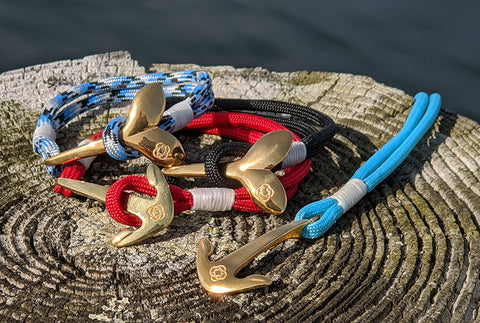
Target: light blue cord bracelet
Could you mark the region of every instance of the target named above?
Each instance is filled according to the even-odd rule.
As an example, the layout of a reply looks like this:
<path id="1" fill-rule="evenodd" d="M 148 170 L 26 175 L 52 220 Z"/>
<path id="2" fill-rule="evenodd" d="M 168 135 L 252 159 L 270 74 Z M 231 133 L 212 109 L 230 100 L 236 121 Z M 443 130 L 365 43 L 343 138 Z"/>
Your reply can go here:
<path id="1" fill-rule="evenodd" d="M 439 94 L 431 94 L 430 99 L 426 93 L 420 92 L 415 97 L 415 102 L 404 126 L 397 135 L 388 142 L 358 169 L 352 177 L 338 192 L 323 200 L 310 203 L 299 210 L 295 218 L 296 221 L 317 217 L 321 217 L 314 222 L 305 226 L 302 232 L 302 237 L 312 239 L 320 237 L 347 211 L 395 170 L 406 158 L 420 140 L 432 126 L 438 115 L 441 105 L 441 98 Z"/>

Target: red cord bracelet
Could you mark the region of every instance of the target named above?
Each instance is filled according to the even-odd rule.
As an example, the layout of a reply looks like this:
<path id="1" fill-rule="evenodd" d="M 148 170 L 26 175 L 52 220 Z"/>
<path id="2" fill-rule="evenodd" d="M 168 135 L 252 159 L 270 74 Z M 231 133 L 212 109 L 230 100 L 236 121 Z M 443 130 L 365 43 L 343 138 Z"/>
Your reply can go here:
<path id="1" fill-rule="evenodd" d="M 184 130 L 194 130 L 204 133 L 218 135 L 241 141 L 247 142 L 253 145 L 265 133 L 278 130 L 287 130 L 291 132 L 294 141 L 300 141 L 299 137 L 294 133 L 278 123 L 269 119 L 245 113 L 223 113 L 206 113 L 201 117 L 192 121 Z M 128 225 L 137 227 L 141 225 L 141 219 L 125 211 L 125 205 L 127 198 L 125 191 L 134 191 L 152 196 L 156 196 L 156 190 L 149 185 L 145 176 L 130 175 L 123 178 L 111 185 L 106 198 L 106 210 L 115 221 Z M 284 175 L 279 178 L 285 189 L 288 200 L 294 195 L 302 179 L 308 174 L 310 167 L 310 160 L 308 159 L 296 165 L 285 169 Z M 194 197 L 191 192 L 182 189 L 177 186 L 169 185 L 175 208 L 175 214 L 191 209 L 194 204 Z M 258 208 L 251 199 L 244 187 L 235 190 L 235 199 L 231 208 L 240 211 L 262 213 L 263 211 Z M 61 177 L 72 178 L 72 173 L 82 176 L 72 179 L 80 179 L 84 174 L 72 172 L 72 168 L 79 167 L 80 162 L 76 161 L 67 164 Z M 72 193 L 64 188 L 60 190 L 54 189 L 67 196 Z"/>
<path id="2" fill-rule="evenodd" d="M 124 192 L 128 190 L 149 195 L 155 197 L 157 192 L 154 188 L 150 186 L 146 177 L 135 175 L 129 175 L 117 181 L 111 185 L 106 197 L 106 210 L 113 219 L 118 222 L 126 225 L 138 227 L 142 224 L 141 220 L 136 216 L 125 211 L 125 204 L 128 199 Z M 284 186 L 287 194 L 287 199 L 292 198 L 296 191 L 299 183 L 308 173 L 310 168 L 310 161 L 306 160 L 300 164 L 289 168 L 285 170 L 285 175 L 279 178 Z M 194 204 L 193 195 L 188 190 L 184 190 L 177 186 L 173 185 L 169 185 L 172 196 L 174 202 L 175 214 L 191 209 Z M 244 187 L 235 190 L 235 200 L 233 204 L 232 209 L 244 212 L 255 213 L 264 213 L 254 203 Z"/>

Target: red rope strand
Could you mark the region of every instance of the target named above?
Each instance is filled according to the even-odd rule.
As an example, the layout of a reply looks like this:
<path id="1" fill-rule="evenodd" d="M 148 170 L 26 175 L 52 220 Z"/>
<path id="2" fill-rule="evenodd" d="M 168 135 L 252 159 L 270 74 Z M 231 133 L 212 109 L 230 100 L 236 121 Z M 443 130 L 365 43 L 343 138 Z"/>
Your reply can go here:
<path id="1" fill-rule="evenodd" d="M 64 169 L 59 177 L 66 178 L 70 179 L 79 180 L 84 176 L 86 171 L 85 167 L 81 162 L 77 161 L 72 161 L 64 164 Z M 72 196 L 72 191 L 69 190 L 58 185 L 55 185 L 54 190 L 57 194 L 58 193 L 62 194 L 68 198 Z M 102 136 L 103 130 L 90 137 L 90 142 L 101 138 Z"/>
<path id="2" fill-rule="evenodd" d="M 267 132 L 279 130 L 287 130 L 291 132 L 295 142 L 301 140 L 296 134 L 274 121 L 258 116 L 242 113 L 224 113 L 206 113 L 201 117 L 192 121 L 185 129 L 199 131 L 203 133 L 218 135 L 253 144 Z M 115 221 L 131 226 L 141 226 L 141 219 L 136 216 L 125 211 L 128 195 L 125 191 L 132 191 L 156 197 L 156 190 L 149 185 L 147 178 L 143 176 L 131 175 L 123 178 L 111 185 L 106 197 L 106 210 Z M 294 195 L 301 180 L 308 174 L 310 167 L 310 160 L 306 160 L 301 163 L 284 170 L 285 174 L 280 178 L 289 199 Z M 191 193 L 177 186 L 169 185 L 175 209 L 175 215 L 189 209 L 193 206 L 193 197 Z M 253 202 L 245 188 L 235 189 L 235 201 L 233 205 L 233 209 L 244 212 L 264 213 Z M 77 172 L 76 168 L 80 169 L 79 163 L 83 168 L 83 174 L 86 170 L 80 162 L 76 161 L 67 163 L 61 177 L 73 178 L 68 176 L 83 177 L 82 171 Z M 72 194 L 61 188 L 61 193 L 67 196 Z M 101 132 L 90 139 L 101 136 Z"/>

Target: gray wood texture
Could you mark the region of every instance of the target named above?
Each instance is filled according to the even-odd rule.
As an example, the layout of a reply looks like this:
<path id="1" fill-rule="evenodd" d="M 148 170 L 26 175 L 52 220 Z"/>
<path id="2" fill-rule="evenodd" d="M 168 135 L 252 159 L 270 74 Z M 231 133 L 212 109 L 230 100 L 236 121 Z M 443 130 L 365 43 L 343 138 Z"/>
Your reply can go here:
<path id="1" fill-rule="evenodd" d="M 274 281 L 270 287 L 221 297 L 209 295 L 200 287 L 195 268 L 196 245 L 202 236 L 209 236 L 216 248 L 212 260 L 219 259 L 262 234 L 291 220 L 301 206 L 330 195 L 340 188 L 361 164 L 401 129 L 414 99 L 402 91 L 376 82 L 369 77 L 321 72 L 274 73 L 263 69 L 236 69 L 228 66 L 202 67 L 191 65 L 154 64 L 149 71 L 169 71 L 193 68 L 205 70 L 211 74 L 216 97 L 274 99 L 308 105 L 331 116 L 339 127 L 338 133 L 322 154 L 312 159 L 312 170 L 282 215 L 278 216 L 232 212 L 193 212 L 177 215 L 170 226 L 159 235 L 138 246 L 116 249 L 109 244 L 110 236 L 123 227 L 109 218 L 101 203 L 78 197 L 67 199 L 53 192 L 54 181 L 46 173 L 39 157 L 32 153 L 31 140 L 38 116 L 44 104 L 58 93 L 84 81 L 101 79 L 109 76 L 142 74 L 146 71 L 124 51 L 29 67 L 0 74 L 0 316 L 2 321 L 142 321 L 358 321 L 478 321 L 480 289 L 480 183 L 480 128 L 477 123 L 443 109 L 434 126 L 406 160 L 393 174 L 346 214 L 321 239 L 286 242 L 261 255 L 242 272 L 243 276 L 255 273 L 265 274 Z M 109 184 L 126 174 L 142 174 L 148 164 L 144 157 L 124 164 L 101 155 L 87 173 L 85 179 L 100 184 Z M 73 123 L 57 138 L 62 148 L 68 148 L 102 128 L 115 112 L 98 109 Z M 182 134 L 180 138 L 189 154 L 189 162 L 202 160 L 202 150 L 217 138 Z"/>

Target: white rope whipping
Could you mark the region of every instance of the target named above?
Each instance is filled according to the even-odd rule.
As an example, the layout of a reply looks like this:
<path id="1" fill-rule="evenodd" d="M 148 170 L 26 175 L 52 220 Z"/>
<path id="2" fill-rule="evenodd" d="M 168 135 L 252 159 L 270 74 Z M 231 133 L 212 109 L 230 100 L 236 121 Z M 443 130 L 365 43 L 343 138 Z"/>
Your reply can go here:
<path id="1" fill-rule="evenodd" d="M 297 141 L 292 143 L 292 146 L 290 151 L 286 158 L 282 161 L 280 168 L 283 169 L 299 164 L 305 160 L 307 155 L 307 150 L 306 146 L 303 141 Z"/>
<path id="2" fill-rule="evenodd" d="M 192 194 L 193 200 L 193 205 L 191 210 L 197 210 L 220 211 L 225 211 L 232 210 L 233 205 L 235 201 L 235 192 L 233 189 L 223 188 L 195 188 L 187 190 Z"/>
<path id="3" fill-rule="evenodd" d="M 33 138 L 42 138 L 49 139 L 53 141 L 55 141 L 57 136 L 57 132 L 56 131 L 53 127 L 48 124 L 44 124 L 36 128 L 33 134 Z"/>
<path id="4" fill-rule="evenodd" d="M 352 178 L 342 187 L 335 193 L 330 197 L 337 201 L 338 205 L 342 207 L 344 213 L 346 212 L 364 197 L 367 193 L 367 186 L 362 179 Z"/>
<path id="5" fill-rule="evenodd" d="M 90 167 L 91 163 L 95 160 L 96 156 L 92 156 L 88 157 L 85 157 L 78 160 L 85 168 L 86 171 L 89 167 Z M 92 142 L 92 140 L 88 139 L 84 139 L 86 140 L 82 140 L 78 145 L 78 146 L 82 146 L 88 144 Z"/>
<path id="6" fill-rule="evenodd" d="M 193 110 L 191 106 L 187 100 L 182 101 L 177 103 L 167 110 L 165 111 L 164 116 L 170 116 L 176 121 L 171 132 L 175 132 L 182 129 L 190 123 L 191 123 L 194 118 Z"/>

